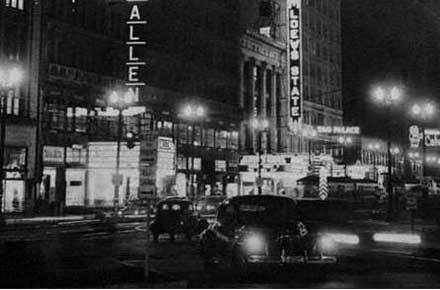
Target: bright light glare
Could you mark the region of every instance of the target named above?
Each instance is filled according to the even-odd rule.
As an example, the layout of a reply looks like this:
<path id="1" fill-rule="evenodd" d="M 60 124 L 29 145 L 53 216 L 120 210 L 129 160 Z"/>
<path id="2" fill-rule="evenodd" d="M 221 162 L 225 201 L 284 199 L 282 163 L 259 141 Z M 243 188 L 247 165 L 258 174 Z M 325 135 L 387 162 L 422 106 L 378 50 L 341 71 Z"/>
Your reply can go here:
<path id="1" fill-rule="evenodd" d="M 401 94 L 400 90 L 396 87 L 393 87 L 390 92 L 390 96 L 392 101 L 396 101 L 400 99 L 401 95 Z"/>
<path id="2" fill-rule="evenodd" d="M 183 110 L 183 112 L 184 116 L 188 117 L 192 116 L 193 111 L 191 106 L 189 105 L 187 105 Z"/>
<path id="3" fill-rule="evenodd" d="M 9 84 L 11 85 L 15 85 L 21 82 L 23 77 L 23 74 L 21 70 L 17 68 L 13 68 L 10 73 L 9 78 Z"/>
<path id="4" fill-rule="evenodd" d="M 119 97 L 116 91 L 112 91 L 112 92 L 109 97 L 109 102 L 113 104 L 114 104 L 118 103 L 119 99 Z"/>
<path id="5" fill-rule="evenodd" d="M 421 113 L 421 109 L 419 105 L 413 105 L 412 108 L 412 113 L 415 115 L 419 115 Z"/>
<path id="6" fill-rule="evenodd" d="M 257 235 L 251 235 L 244 240 L 244 245 L 247 251 L 252 253 L 261 252 L 264 250 L 264 243 L 263 238 Z"/>
<path id="7" fill-rule="evenodd" d="M 326 234 L 326 236 L 332 239 L 336 242 L 339 243 L 355 245 L 359 244 L 359 238 L 357 235 L 351 234 L 345 234 L 333 233 L 329 233 L 331 234 Z"/>
<path id="8" fill-rule="evenodd" d="M 386 242 L 395 243 L 414 244 L 420 244 L 421 242 L 421 238 L 419 235 L 415 234 L 405 234 L 385 233 L 378 233 L 374 234 L 373 239 L 376 242 Z"/>
<path id="9" fill-rule="evenodd" d="M 347 137 L 346 142 L 347 140 L 347 143 L 351 144 L 352 142 L 352 138 L 351 137 Z"/>
<path id="10" fill-rule="evenodd" d="M 269 127 L 269 121 L 266 119 L 265 118 L 262 122 L 262 125 L 264 129 Z"/>
<path id="11" fill-rule="evenodd" d="M 199 118 L 200 117 L 204 116 L 205 112 L 203 107 L 202 106 L 198 106 L 196 110 L 196 114 Z"/>
<path id="12" fill-rule="evenodd" d="M 328 236 L 324 236 L 320 238 L 319 243 L 321 249 L 326 250 L 330 250 L 335 248 L 335 240 Z"/>
<path id="13" fill-rule="evenodd" d="M 383 88 L 379 87 L 377 87 L 373 92 L 373 96 L 375 100 L 381 102 L 385 100 L 385 92 Z"/>
<path id="14" fill-rule="evenodd" d="M 425 105 L 425 110 L 426 114 L 431 115 L 433 115 L 435 110 L 435 109 L 434 105 L 433 105 L 429 103 Z"/>

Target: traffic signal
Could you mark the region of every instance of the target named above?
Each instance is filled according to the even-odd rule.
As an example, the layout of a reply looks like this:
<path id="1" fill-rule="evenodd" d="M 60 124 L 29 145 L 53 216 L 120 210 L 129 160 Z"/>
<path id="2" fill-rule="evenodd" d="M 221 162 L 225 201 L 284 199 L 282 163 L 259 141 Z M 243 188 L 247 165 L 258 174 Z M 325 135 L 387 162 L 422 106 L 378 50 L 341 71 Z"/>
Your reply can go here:
<path id="1" fill-rule="evenodd" d="M 134 133 L 132 131 L 128 131 L 130 132 L 127 132 L 125 138 L 126 136 L 126 143 L 127 141 L 126 145 L 128 149 L 131 149 L 135 147 L 135 141 L 136 137 Z"/>

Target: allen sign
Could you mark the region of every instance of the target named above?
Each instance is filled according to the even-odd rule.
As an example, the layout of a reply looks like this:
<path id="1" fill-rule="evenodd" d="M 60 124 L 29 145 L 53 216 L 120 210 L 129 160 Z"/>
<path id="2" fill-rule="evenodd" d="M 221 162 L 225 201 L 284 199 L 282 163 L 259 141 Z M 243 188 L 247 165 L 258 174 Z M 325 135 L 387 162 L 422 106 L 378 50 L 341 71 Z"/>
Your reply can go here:
<path id="1" fill-rule="evenodd" d="M 146 41 L 141 37 L 145 35 L 145 29 L 143 29 L 148 22 L 141 16 L 139 5 L 147 2 L 150 0 L 126 0 L 130 6 L 129 9 L 130 13 L 127 21 L 126 22 L 128 29 L 128 38 L 126 42 L 128 49 L 128 59 L 126 63 L 127 69 L 127 80 L 126 85 L 134 97 L 135 101 L 139 101 L 139 87 L 147 85 L 142 80 L 141 82 L 140 75 L 141 67 L 145 66 L 146 62 L 140 56 L 135 53 L 140 51 L 138 48 L 146 45 Z"/>
<path id="2" fill-rule="evenodd" d="M 290 106 L 290 115 L 293 121 L 298 121 L 301 116 L 302 94 L 301 79 L 301 16 L 301 0 L 288 0 L 287 12 L 288 20 L 289 58 L 288 62 L 289 64 L 289 84 Z"/>

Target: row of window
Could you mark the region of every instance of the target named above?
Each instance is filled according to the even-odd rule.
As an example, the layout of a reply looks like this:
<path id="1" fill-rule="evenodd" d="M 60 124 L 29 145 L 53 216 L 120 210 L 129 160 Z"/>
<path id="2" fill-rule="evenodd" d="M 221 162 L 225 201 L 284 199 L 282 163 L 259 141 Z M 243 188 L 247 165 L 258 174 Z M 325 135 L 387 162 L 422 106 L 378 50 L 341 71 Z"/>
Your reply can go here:
<path id="1" fill-rule="evenodd" d="M 305 0 L 304 3 L 307 6 L 315 8 L 316 10 L 330 18 L 331 18 L 338 22 L 340 21 L 340 1 L 336 0 Z"/>
<path id="2" fill-rule="evenodd" d="M 24 10 L 24 0 L 6 0 L 5 5 L 6 3 L 6 7 L 14 8 L 20 10 Z"/>
<path id="3" fill-rule="evenodd" d="M 338 51 L 339 46 L 333 46 L 310 37 L 303 37 L 303 48 L 306 57 L 311 57 L 315 59 L 318 58 L 319 60 L 328 62 L 332 64 L 337 67 L 339 67 L 341 63 L 341 55 L 339 49 Z"/>
<path id="4" fill-rule="evenodd" d="M 238 150 L 238 132 L 215 128 L 206 127 L 201 124 L 192 126 L 188 124 L 159 120 L 153 123 L 151 114 L 143 113 L 135 116 L 125 116 L 123 120 L 123 135 L 130 131 L 139 134 L 155 129 L 159 131 L 161 135 L 173 137 L 177 144 L 199 146 L 224 149 Z M 88 112 L 86 108 L 67 108 L 67 111 L 59 105 L 53 104 L 46 105 L 45 122 L 45 128 L 51 130 L 84 133 L 106 137 L 111 136 L 116 137 L 118 132 L 118 116 L 104 116 L 97 112 L 92 111 Z"/>
<path id="5" fill-rule="evenodd" d="M 328 115 L 326 116 L 322 113 L 314 111 L 304 110 L 304 122 L 307 124 L 314 125 L 314 126 L 318 125 L 333 126 L 341 126 L 342 124 L 342 118 L 333 117 Z"/>

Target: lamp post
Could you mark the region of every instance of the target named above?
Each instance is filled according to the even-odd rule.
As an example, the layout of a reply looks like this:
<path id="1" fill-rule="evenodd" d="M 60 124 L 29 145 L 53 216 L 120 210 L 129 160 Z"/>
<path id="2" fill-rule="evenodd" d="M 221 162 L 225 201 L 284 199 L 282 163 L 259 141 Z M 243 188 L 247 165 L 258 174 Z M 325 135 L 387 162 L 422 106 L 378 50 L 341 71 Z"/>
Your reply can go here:
<path id="1" fill-rule="evenodd" d="M 120 172 L 120 150 L 122 137 L 123 121 L 123 111 L 128 108 L 128 107 L 133 101 L 133 94 L 128 91 L 122 92 L 112 91 L 109 97 L 109 102 L 110 106 L 118 110 L 118 116 L 117 139 L 116 162 L 116 171 L 114 176 L 112 179 L 114 186 L 114 194 L 113 205 L 116 210 L 119 204 L 119 188 L 122 183 L 122 177 L 119 172 Z"/>
<path id="2" fill-rule="evenodd" d="M 373 159 L 373 180 L 377 182 L 378 180 L 377 172 L 376 155 L 379 150 L 381 147 L 379 143 L 373 143 L 375 144 L 370 143 L 369 145 L 368 143 L 368 149 L 373 152 L 374 152 Z"/>
<path id="3" fill-rule="evenodd" d="M 204 107 L 200 104 L 195 104 L 191 103 L 184 106 L 181 114 L 183 118 L 189 121 L 191 125 L 191 160 L 190 185 L 191 191 L 190 193 L 192 198 L 197 199 L 197 189 L 194 193 L 194 156 L 195 156 L 194 152 L 195 130 L 194 126 L 197 121 L 201 121 L 206 115 L 206 111 Z M 188 196 L 188 191 L 187 194 Z"/>
<path id="4" fill-rule="evenodd" d="M 312 138 L 317 136 L 318 134 L 316 130 L 311 127 L 307 127 L 302 130 L 302 135 L 308 139 L 308 157 L 309 167 L 311 167 L 312 163 L 311 157 L 312 155 Z"/>
<path id="5" fill-rule="evenodd" d="M 350 146 L 353 142 L 353 141 L 352 137 L 346 136 L 339 136 L 338 139 L 338 143 L 342 145 L 345 149 L 346 146 Z M 344 172 L 346 178 L 348 176 L 347 171 L 347 161 L 344 157 Z"/>
<path id="6" fill-rule="evenodd" d="M 391 107 L 397 104 L 401 100 L 402 96 L 401 90 L 397 86 L 386 87 L 378 86 L 373 91 L 373 99 L 378 105 L 386 106 L 387 110 L 388 121 L 387 128 L 387 154 L 388 176 L 388 219 L 391 219 L 393 216 L 393 204 L 392 173 L 392 169 L 391 136 Z"/>
<path id="7" fill-rule="evenodd" d="M 0 214 L 4 213 L 3 212 L 3 197 L 4 193 L 3 190 L 3 186 L 5 175 L 4 168 L 5 137 L 6 125 L 6 108 L 10 94 L 14 95 L 14 91 L 21 82 L 23 78 L 23 73 L 20 69 L 16 67 L 8 68 L 4 68 L 0 67 L 0 123 L 1 121 L 0 128 Z"/>
<path id="8" fill-rule="evenodd" d="M 416 104 L 412 105 L 411 110 L 411 112 L 412 116 L 422 121 L 423 122 L 425 122 L 433 116 L 435 112 L 435 106 L 431 103 L 427 102 L 427 103 Z M 426 173 L 426 142 L 425 127 L 421 125 L 422 137 L 422 165 L 420 175 L 420 181 L 421 183 Z"/>
<path id="9" fill-rule="evenodd" d="M 256 117 L 258 118 L 253 118 L 251 121 L 251 126 L 258 134 L 258 148 L 257 152 L 258 158 L 258 169 L 257 171 L 258 175 L 257 179 L 258 193 L 260 196 L 262 193 L 262 178 L 261 174 L 262 164 L 262 157 L 263 151 L 262 140 L 263 132 L 266 132 L 269 127 L 269 121 L 265 118 L 260 118 Z"/>

